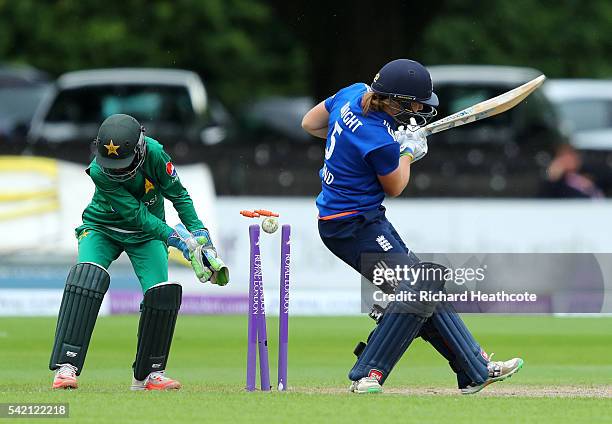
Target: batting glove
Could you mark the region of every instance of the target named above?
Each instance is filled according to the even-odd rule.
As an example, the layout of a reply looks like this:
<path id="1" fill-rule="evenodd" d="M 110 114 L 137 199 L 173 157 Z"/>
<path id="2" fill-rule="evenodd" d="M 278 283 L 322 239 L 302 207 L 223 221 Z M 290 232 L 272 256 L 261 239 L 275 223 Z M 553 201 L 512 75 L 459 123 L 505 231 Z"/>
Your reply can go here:
<path id="1" fill-rule="evenodd" d="M 405 127 L 401 125 L 395 133 L 395 137 L 400 146 L 400 156 L 411 156 L 411 163 L 418 161 L 426 155 L 428 151 L 427 139 L 424 130 L 416 124 L 416 120 L 411 117 L 411 124 Z"/>

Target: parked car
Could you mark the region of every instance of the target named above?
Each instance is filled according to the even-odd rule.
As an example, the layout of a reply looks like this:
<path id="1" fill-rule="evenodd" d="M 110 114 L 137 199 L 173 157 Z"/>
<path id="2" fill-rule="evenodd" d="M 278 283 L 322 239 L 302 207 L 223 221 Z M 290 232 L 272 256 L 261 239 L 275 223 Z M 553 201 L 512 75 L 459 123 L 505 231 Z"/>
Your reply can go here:
<path id="1" fill-rule="evenodd" d="M 47 83 L 50 79 L 48 74 L 43 71 L 27 65 L 0 65 L 0 88 L 10 87 L 27 86 L 38 84 Z"/>
<path id="2" fill-rule="evenodd" d="M 426 159 L 415 164 L 409 186 L 404 195 L 408 197 L 436 196 L 471 197 L 533 197 L 538 194 L 541 181 L 556 144 L 563 140 L 555 110 L 542 91 L 537 90 L 517 107 L 500 115 L 429 136 L 429 152 Z M 270 98 L 249 108 L 253 131 L 248 132 L 240 145 L 230 144 L 214 149 L 207 155 L 217 182 L 216 187 L 219 194 L 300 195 L 314 195 L 321 189 L 317 171 L 322 165 L 325 142 L 308 136 L 303 142 L 304 131 L 297 135 L 303 115 L 316 101 L 309 98 Z M 493 66 L 431 66 L 430 70 L 436 92 L 440 98 L 439 119 L 479 102 L 497 96 L 538 76 L 541 72 L 528 68 Z M 282 127 L 274 128 L 276 116 L 283 116 Z"/>
<path id="3" fill-rule="evenodd" d="M 567 135 L 571 144 L 580 154 L 583 164 L 584 172 L 590 174 L 600 187 L 602 187 L 608 196 L 612 195 L 612 79 L 554 79 L 546 82 L 543 87 L 546 94 L 552 101 L 560 117 L 562 128 Z"/>
<path id="4" fill-rule="evenodd" d="M 537 195 L 539 184 L 555 146 L 563 141 L 556 112 L 542 90 L 537 90 L 516 107 L 499 115 L 432 135 L 429 139 L 430 152 L 425 160 L 417 165 L 406 195 L 490 197 L 531 197 Z M 442 118 L 470 106 L 508 91 L 538 76 L 541 72 L 530 68 L 481 65 L 447 65 L 429 67 L 435 90 L 440 100 L 438 115 L 434 120 Z"/>
<path id="5" fill-rule="evenodd" d="M 560 116 L 562 127 L 568 135 L 573 146 L 582 150 L 605 150 L 612 151 L 612 80 L 568 79 L 554 79 L 546 82 L 543 88 L 546 94 L 555 106 Z"/>
<path id="6" fill-rule="evenodd" d="M 38 105 L 51 86 L 47 74 L 34 68 L 26 66 L 0 66 L 0 142 L 3 146 L 2 153 L 18 154 L 24 149 L 26 137 L 33 116 Z"/>
<path id="7" fill-rule="evenodd" d="M 311 136 L 302 129 L 301 122 L 303 117 L 315 104 L 314 98 L 308 96 L 292 97 L 272 96 L 252 102 L 246 105 L 241 112 L 241 124 L 243 133 L 246 139 L 271 140 L 283 139 L 292 142 L 311 142 Z"/>
<path id="8" fill-rule="evenodd" d="M 124 113 L 132 115 L 142 123 L 150 134 L 160 141 L 180 159 L 189 159 L 189 146 L 213 145 L 227 139 L 230 122 L 229 115 L 217 104 L 210 101 L 203 83 L 198 75 L 191 71 L 170 69 L 127 68 L 115 69 L 86 70 L 67 73 L 59 77 L 53 88 L 42 101 L 33 119 L 28 139 L 34 151 L 47 150 L 64 151 L 55 155 L 81 161 L 89 159 L 84 154 L 94 137 L 101 122 L 111 114 Z"/>

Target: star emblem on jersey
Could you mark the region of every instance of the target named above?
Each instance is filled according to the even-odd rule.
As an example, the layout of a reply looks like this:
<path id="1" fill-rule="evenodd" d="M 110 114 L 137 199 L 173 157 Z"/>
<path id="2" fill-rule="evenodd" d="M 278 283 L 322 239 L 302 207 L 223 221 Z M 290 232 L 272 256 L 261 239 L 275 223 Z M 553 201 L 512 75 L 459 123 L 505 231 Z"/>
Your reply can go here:
<path id="1" fill-rule="evenodd" d="M 119 156 L 118 152 L 116 151 L 119 149 L 120 145 L 114 145 L 112 139 L 111 139 L 107 145 L 104 145 L 105 148 L 106 146 L 107 152 L 107 156 L 109 156 L 112 154 Z"/>
<path id="2" fill-rule="evenodd" d="M 153 184 L 147 179 L 145 177 L 145 193 L 146 195 L 149 191 L 154 189 L 155 188 Z"/>

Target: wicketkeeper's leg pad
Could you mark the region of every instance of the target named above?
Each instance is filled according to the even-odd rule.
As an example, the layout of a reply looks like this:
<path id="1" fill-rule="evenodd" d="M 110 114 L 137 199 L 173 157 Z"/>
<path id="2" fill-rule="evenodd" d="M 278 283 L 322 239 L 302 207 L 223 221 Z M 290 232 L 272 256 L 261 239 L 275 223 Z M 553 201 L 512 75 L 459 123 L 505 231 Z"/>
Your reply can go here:
<path id="1" fill-rule="evenodd" d="M 76 264 L 72 267 L 67 278 L 63 296 L 59 312 L 54 343 L 49 366 L 51 370 L 59 369 L 59 364 L 69 363 L 77 368 L 77 375 L 79 375 L 83 367 L 88 347 L 99 310 L 110 283 L 110 276 L 104 268 L 94 263 L 84 262 Z"/>
<path id="2" fill-rule="evenodd" d="M 141 308 L 141 313 L 138 332 L 138 340 L 136 358 L 133 366 L 135 379 L 143 381 L 151 372 L 165 370 L 167 362 L 177 317 L 180 308 L 182 296 L 182 288 L 180 284 L 174 283 L 160 283 L 148 289 L 145 293 Z"/>

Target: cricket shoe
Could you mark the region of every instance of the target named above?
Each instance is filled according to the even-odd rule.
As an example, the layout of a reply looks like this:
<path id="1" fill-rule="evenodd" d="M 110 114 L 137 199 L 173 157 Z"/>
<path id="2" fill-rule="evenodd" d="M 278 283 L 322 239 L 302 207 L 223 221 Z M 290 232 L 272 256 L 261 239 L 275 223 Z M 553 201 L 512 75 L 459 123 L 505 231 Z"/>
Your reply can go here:
<path id="1" fill-rule="evenodd" d="M 484 382 L 480 384 L 473 384 L 461 389 L 461 393 L 466 395 L 473 394 L 478 392 L 490 384 L 495 382 L 502 381 L 509 378 L 520 370 L 525 362 L 520 358 L 514 358 L 506 361 L 490 361 L 487 366 L 488 367 L 489 375 L 488 379 Z M 493 354 L 489 355 L 492 359 Z"/>
<path id="2" fill-rule="evenodd" d="M 135 391 L 146 390 L 152 391 L 153 390 L 177 390 L 181 388 L 181 382 L 165 376 L 164 371 L 157 371 L 149 374 L 145 379 L 141 381 L 134 378 L 131 386 L 131 390 Z"/>
<path id="3" fill-rule="evenodd" d="M 77 377 L 76 373 L 78 368 L 70 364 L 57 364 L 61 367 L 56 371 L 52 387 L 54 389 L 74 389 L 78 388 Z"/>
<path id="4" fill-rule="evenodd" d="M 374 377 L 364 377 L 357 381 L 353 381 L 349 388 L 349 392 L 361 394 L 372 393 L 382 393 L 383 389 L 378 380 Z"/>

